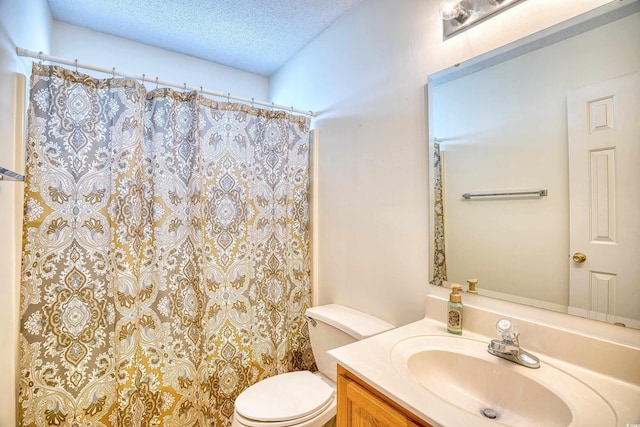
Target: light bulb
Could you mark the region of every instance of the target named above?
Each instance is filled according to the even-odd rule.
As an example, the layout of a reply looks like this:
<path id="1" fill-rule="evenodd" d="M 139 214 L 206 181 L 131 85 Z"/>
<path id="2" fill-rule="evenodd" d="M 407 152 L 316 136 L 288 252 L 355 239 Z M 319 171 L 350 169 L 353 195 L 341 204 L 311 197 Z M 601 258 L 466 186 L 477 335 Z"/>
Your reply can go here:
<path id="1" fill-rule="evenodd" d="M 450 21 L 455 20 L 461 23 L 465 21 L 468 17 L 469 13 L 467 9 L 461 0 L 442 0 L 440 7 L 440 14 L 443 20 Z"/>

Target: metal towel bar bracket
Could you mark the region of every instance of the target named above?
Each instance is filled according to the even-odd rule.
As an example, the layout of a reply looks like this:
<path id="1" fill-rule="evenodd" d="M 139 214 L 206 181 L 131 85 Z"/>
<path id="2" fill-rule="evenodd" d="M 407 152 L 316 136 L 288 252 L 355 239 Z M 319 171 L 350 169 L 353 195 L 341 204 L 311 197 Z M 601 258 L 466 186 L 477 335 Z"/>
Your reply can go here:
<path id="1" fill-rule="evenodd" d="M 472 198 L 481 197 L 488 197 L 511 196 L 537 196 L 541 197 L 549 195 L 547 189 L 538 189 L 540 190 L 518 191 L 492 192 L 493 193 L 465 193 L 461 196 L 467 200 Z"/>
<path id="2" fill-rule="evenodd" d="M 0 181 L 23 181 L 25 180 L 25 176 L 12 171 L 2 167 L 0 167 Z"/>

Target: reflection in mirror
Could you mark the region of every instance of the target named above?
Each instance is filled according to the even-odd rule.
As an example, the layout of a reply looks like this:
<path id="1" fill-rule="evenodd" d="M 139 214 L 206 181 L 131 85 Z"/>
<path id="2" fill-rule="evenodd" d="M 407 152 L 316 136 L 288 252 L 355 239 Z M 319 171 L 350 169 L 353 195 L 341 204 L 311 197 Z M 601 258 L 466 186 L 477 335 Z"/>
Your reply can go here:
<path id="1" fill-rule="evenodd" d="M 430 152 L 433 161 L 435 142 L 439 143 L 442 192 L 444 251 L 436 251 L 432 258 L 444 265 L 432 268 L 433 281 L 437 284 L 442 271 L 446 272 L 444 283 L 466 283 L 468 279 L 478 278 L 478 293 L 633 327 L 640 327 L 640 267 L 617 271 L 620 267 L 604 267 L 596 260 L 593 243 L 607 249 L 632 242 L 619 256 L 625 268 L 640 264 L 635 258 L 640 251 L 640 231 L 640 180 L 619 169 L 621 150 L 609 145 L 611 157 L 594 156 L 604 148 L 585 150 L 583 157 L 569 159 L 568 142 L 579 139 L 570 124 L 571 118 L 585 112 L 584 127 L 617 120 L 617 128 L 608 132 L 621 138 L 622 115 L 630 115 L 635 134 L 623 137 L 625 145 L 637 147 L 622 156 L 632 157 L 631 164 L 640 164 L 639 112 L 622 112 L 621 99 L 636 99 L 629 108 L 638 108 L 639 88 L 624 89 L 608 103 L 597 98 L 588 111 L 586 104 L 571 105 L 585 89 L 640 73 L 640 0 L 613 2 L 589 14 L 482 57 L 456 68 L 430 76 L 428 85 Z M 592 192 L 572 205 L 576 191 L 569 181 L 570 172 L 579 168 L 586 164 L 585 191 Z M 465 199 L 463 193 L 501 193 L 531 191 L 532 195 L 493 196 Z M 570 217 L 570 212 L 587 212 L 587 223 L 578 225 Z M 573 262 L 573 254 L 584 251 L 588 259 L 584 262 Z M 577 229 L 593 236 L 580 240 L 575 240 Z M 542 189 L 548 191 L 543 198 L 536 192 Z M 437 191 L 432 184 L 432 201 Z"/>

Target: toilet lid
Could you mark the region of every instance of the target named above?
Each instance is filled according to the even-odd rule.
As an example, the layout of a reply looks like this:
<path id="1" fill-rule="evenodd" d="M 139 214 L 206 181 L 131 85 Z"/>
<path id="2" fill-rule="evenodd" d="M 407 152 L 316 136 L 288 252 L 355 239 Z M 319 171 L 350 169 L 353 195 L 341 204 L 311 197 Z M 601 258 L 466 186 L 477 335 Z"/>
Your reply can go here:
<path id="1" fill-rule="evenodd" d="M 334 393 L 334 388 L 329 385 L 316 375 L 308 371 L 299 371 L 274 376 L 259 382 L 248 388 L 239 395 L 235 402 L 235 409 L 238 414 L 246 418 L 263 422 L 278 422 L 298 419 L 314 413 L 320 408 L 324 407 L 332 400 Z"/>

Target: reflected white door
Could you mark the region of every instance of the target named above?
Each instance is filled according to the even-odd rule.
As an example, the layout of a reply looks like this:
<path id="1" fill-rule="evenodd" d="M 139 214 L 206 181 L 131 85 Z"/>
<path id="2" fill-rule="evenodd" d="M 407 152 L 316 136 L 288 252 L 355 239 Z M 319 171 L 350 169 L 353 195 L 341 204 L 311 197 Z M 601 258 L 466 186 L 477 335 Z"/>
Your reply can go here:
<path id="1" fill-rule="evenodd" d="M 569 93 L 567 98 L 568 120 L 570 203 L 570 312 L 594 319 L 640 327 L 640 72 L 585 87 Z"/>

